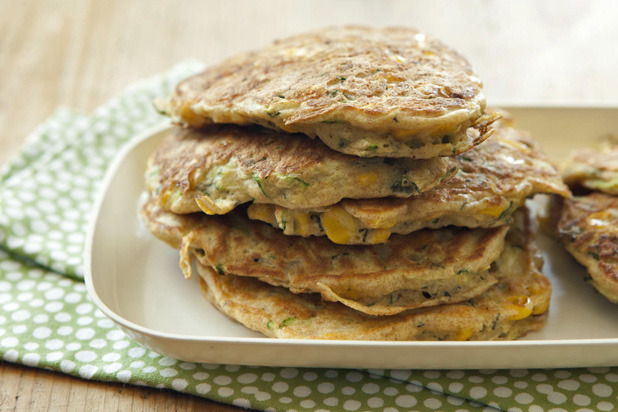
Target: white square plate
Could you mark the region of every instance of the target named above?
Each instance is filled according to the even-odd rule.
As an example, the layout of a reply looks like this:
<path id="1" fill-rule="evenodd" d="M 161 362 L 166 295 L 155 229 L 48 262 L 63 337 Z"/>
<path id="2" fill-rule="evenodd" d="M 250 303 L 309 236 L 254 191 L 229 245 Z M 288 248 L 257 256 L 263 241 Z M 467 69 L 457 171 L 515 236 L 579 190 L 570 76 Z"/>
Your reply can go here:
<path id="1" fill-rule="evenodd" d="M 97 306 L 137 342 L 162 354 L 188 361 L 212 363 L 283 366 L 450 369 L 467 368 L 523 368 L 597 366 L 618 366 L 618 307 L 606 300 L 584 281 L 585 271 L 550 239 L 540 234 L 538 240 L 545 259 L 544 273 L 552 280 L 553 292 L 549 318 L 545 327 L 517 341 L 501 342 L 382 342 L 348 341 L 280 340 L 267 338 L 230 320 L 216 310 L 204 299 L 195 280 L 185 280 L 178 266 L 178 252 L 154 238 L 143 226 L 138 216 L 138 201 L 144 187 L 144 172 L 147 157 L 157 146 L 168 127 L 162 126 L 134 140 L 116 159 L 105 178 L 89 229 L 85 257 L 87 289 Z M 618 107 L 509 107 L 520 127 L 531 131 L 552 159 L 564 158 L 570 149 L 588 145 L 597 137 L 610 133 L 618 134 Z"/>

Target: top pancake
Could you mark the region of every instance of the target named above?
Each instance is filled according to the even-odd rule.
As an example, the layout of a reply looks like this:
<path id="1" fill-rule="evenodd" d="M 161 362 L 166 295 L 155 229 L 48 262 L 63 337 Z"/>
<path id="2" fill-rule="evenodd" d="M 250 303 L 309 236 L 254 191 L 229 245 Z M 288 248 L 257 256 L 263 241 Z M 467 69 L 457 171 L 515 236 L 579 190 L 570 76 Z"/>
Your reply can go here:
<path id="1" fill-rule="evenodd" d="M 378 156 L 424 158 L 453 155 L 465 151 L 484 140 L 491 132 L 489 125 L 498 116 L 494 114 L 482 117 L 485 106 L 482 84 L 465 58 L 439 41 L 415 30 L 407 28 L 389 28 L 381 29 L 358 26 L 347 26 L 323 29 L 277 41 L 269 47 L 233 57 L 180 83 L 169 100 L 157 102 L 157 107 L 181 124 L 198 127 L 213 123 L 258 124 L 266 127 L 318 137 L 334 150 L 363 157 Z"/>
<path id="2" fill-rule="evenodd" d="M 587 148 L 572 152 L 570 157 L 564 164 L 562 168 L 562 172 L 565 182 L 575 190 L 582 188 L 595 191 L 599 191 L 613 195 L 618 195 L 618 141 L 615 137 L 613 140 L 609 139 L 597 148 Z"/>

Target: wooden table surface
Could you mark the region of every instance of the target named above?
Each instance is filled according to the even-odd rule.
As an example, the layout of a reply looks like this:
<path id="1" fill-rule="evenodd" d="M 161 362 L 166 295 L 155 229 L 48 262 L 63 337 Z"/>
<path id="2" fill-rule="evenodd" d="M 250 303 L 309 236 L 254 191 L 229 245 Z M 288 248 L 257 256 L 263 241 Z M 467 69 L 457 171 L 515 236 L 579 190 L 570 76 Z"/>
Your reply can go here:
<path id="1" fill-rule="evenodd" d="M 618 54 L 616 50 L 618 3 L 610 1 L 466 1 L 462 2 L 389 0 L 370 2 L 353 0 L 269 1 L 79 0 L 22 0 L 0 2 L 0 165 L 16 153 L 29 132 L 60 104 L 88 113 L 138 79 L 158 73 L 183 60 L 195 58 L 209 65 L 238 52 L 266 44 L 275 38 L 313 28 L 336 24 L 353 23 L 413 26 L 439 37 L 468 57 L 483 80 L 489 101 L 564 102 L 590 103 L 618 101 Z M 237 410 L 231 407 L 175 392 L 85 381 L 59 374 L 0 362 L 0 410 L 66 410 L 104 409 L 109 410 Z"/>

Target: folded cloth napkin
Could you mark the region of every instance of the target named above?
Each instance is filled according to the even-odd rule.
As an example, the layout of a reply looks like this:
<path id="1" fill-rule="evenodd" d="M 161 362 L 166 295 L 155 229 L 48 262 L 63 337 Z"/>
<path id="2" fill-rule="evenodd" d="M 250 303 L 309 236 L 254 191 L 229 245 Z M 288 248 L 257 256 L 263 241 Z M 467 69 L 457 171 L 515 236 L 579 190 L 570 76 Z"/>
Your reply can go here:
<path id="1" fill-rule="evenodd" d="M 0 356 L 6 361 L 59 371 L 86 379 L 127 382 L 132 384 L 171 389 L 243 407 L 261 410 L 359 410 L 477 410 L 481 409 L 570 411 L 577 410 L 611 410 L 618 400 L 618 368 L 561 369 L 557 370 L 479 370 L 459 371 L 306 369 L 201 364 L 179 361 L 149 350 L 132 341 L 95 307 L 87 295 L 83 281 L 82 256 L 86 225 L 98 185 L 114 155 L 134 135 L 164 121 L 151 107 L 152 98 L 166 96 L 178 81 L 198 69 L 198 64 L 180 64 L 166 73 L 139 83 L 88 116 L 61 109 L 34 131 L 17 157 L 0 171 Z"/>

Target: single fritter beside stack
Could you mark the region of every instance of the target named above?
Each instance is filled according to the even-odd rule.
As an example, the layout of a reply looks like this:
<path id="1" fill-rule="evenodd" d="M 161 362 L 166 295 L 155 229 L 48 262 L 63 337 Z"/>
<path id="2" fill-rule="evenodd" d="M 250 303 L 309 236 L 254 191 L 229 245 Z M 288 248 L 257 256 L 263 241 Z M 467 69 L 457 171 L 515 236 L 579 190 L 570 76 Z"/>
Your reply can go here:
<path id="1" fill-rule="evenodd" d="M 550 207 L 552 226 L 554 233 L 569 253 L 580 263 L 586 267 L 590 275 L 589 281 L 601 294 L 614 303 L 618 303 L 618 141 L 609 139 L 597 147 L 584 149 L 573 152 L 562 168 L 564 179 L 578 196 L 568 199 L 553 197 Z"/>
<path id="2" fill-rule="evenodd" d="M 495 110 L 486 110 L 480 81 L 462 56 L 442 43 L 412 29 L 347 27 L 328 29 L 275 42 L 271 47 L 237 56 L 182 82 L 170 98 L 156 104 L 178 124 L 150 158 L 146 175 L 148 196 L 142 207 L 143 220 L 154 235 L 180 250 L 180 265 L 187 278 L 193 276 L 193 259 L 206 297 L 226 315 L 269 336 L 326 339 L 442 340 L 513 339 L 542 326 L 552 288 L 541 273 L 524 200 L 538 192 L 569 196 L 568 190 L 533 140 Z"/>

